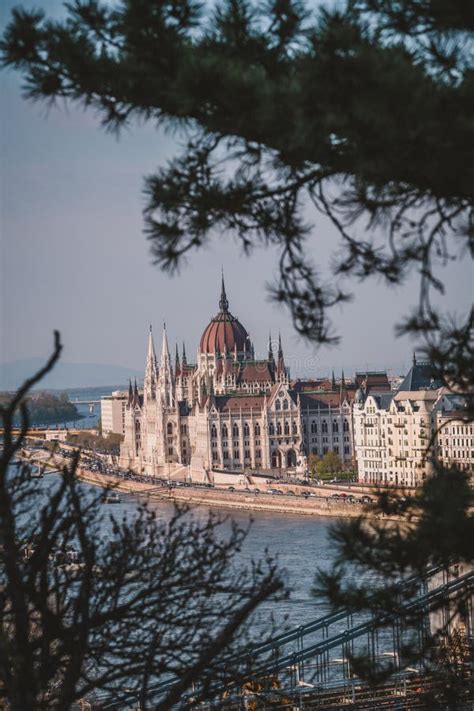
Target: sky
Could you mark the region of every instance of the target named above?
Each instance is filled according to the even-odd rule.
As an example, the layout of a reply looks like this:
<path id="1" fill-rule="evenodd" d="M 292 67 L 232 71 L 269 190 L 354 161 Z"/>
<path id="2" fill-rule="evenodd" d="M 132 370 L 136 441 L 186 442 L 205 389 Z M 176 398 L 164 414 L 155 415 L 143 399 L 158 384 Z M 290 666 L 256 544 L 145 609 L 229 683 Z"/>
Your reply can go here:
<path id="1" fill-rule="evenodd" d="M 2 98 L 1 121 L 0 266 L 1 272 L 0 309 L 1 326 L 0 363 L 46 355 L 51 347 L 53 329 L 60 329 L 65 347 L 63 360 L 79 363 L 115 364 L 142 370 L 145 358 L 148 327 L 152 323 L 159 347 L 161 327 L 165 320 L 171 345 L 185 338 L 188 355 L 195 353 L 202 332 L 218 308 L 221 267 L 224 271 L 230 308 L 248 330 L 258 353 L 265 355 L 269 329 L 276 338 L 280 330 L 286 359 L 295 374 L 321 375 L 344 367 L 346 374 L 356 368 L 386 368 L 398 373 L 408 368 L 415 344 L 407 338 L 395 338 L 394 325 L 416 302 L 419 290 L 416 276 L 397 289 L 388 288 L 374 278 L 354 285 L 355 301 L 335 311 L 331 320 L 342 338 L 339 347 L 318 350 L 295 334 L 288 311 L 269 300 L 267 285 L 277 278 L 277 252 L 260 249 L 247 258 L 230 235 L 220 234 L 207 249 L 193 255 L 179 273 L 171 277 L 152 265 L 149 248 L 143 233 L 143 179 L 178 152 L 176 139 L 151 125 L 136 125 L 118 137 L 104 132 L 96 115 L 71 105 L 47 106 L 22 99 L 21 76 L 9 70 L 0 75 Z M 446 290 L 442 305 L 451 313 L 463 313 L 472 301 L 472 264 L 465 259 L 441 271 Z M 318 215 L 308 243 L 308 256 L 324 271 L 328 259 L 338 243 L 333 226 Z M 40 5 L 55 14 L 62 4 L 54 0 L 35 3 L 25 0 L 24 7 Z M 2 25 L 15 2 L 3 2 Z"/>

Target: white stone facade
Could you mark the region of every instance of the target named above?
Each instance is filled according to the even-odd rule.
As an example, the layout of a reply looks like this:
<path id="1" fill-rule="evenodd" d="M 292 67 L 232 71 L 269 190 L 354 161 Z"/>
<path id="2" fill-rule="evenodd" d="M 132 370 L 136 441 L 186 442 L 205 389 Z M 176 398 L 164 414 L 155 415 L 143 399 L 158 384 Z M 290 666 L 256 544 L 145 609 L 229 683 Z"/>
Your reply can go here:
<path id="1" fill-rule="evenodd" d="M 472 473 L 474 458 L 474 426 L 463 420 L 462 407 L 464 400 L 462 396 L 452 394 L 430 375 L 430 363 L 417 363 L 415 359 L 413 367 L 400 385 L 399 392 L 380 394 L 375 393 L 367 394 L 360 388 L 356 394 L 353 409 L 354 439 L 359 481 L 366 483 L 413 487 L 419 486 L 432 471 L 432 460 L 434 455 L 444 464 L 456 465 Z"/>
<path id="2" fill-rule="evenodd" d="M 153 338 L 150 330 L 143 391 L 130 387 L 125 408 L 125 435 L 121 450 L 120 463 L 122 467 L 161 476 L 186 467 L 193 476 L 213 477 L 213 472 L 277 469 L 304 470 L 307 455 L 315 450 L 321 455 L 333 449 L 347 465 L 353 460 L 351 404 L 351 394 L 341 382 L 337 389 L 334 379 L 320 391 L 321 383 L 297 383 L 291 384 L 288 370 L 285 366 L 281 341 L 274 356 L 270 338 L 268 358 L 256 361 L 253 346 L 245 329 L 229 312 L 225 289 L 222 285 L 219 313 L 205 329 L 198 348 L 196 365 L 188 363 L 184 348 L 181 359 L 177 352 L 173 368 L 165 328 L 159 363 L 156 357 Z"/>

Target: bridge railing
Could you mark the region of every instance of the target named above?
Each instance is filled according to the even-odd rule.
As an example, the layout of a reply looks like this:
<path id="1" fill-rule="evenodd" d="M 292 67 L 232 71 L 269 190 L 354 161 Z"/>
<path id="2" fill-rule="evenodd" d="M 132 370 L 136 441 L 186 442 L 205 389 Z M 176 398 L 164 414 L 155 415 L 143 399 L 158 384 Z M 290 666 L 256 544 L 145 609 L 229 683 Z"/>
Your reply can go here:
<path id="1" fill-rule="evenodd" d="M 222 682 L 216 681 L 214 691 L 217 699 L 226 693 L 230 708 L 232 698 L 237 699 L 249 692 L 243 682 L 228 684 L 231 677 L 257 681 L 261 687 L 273 687 L 271 693 L 284 695 L 309 694 L 324 690 L 354 688 L 359 681 L 355 678 L 350 661 L 354 654 L 366 654 L 373 663 L 390 661 L 392 667 L 394 684 L 402 680 L 406 685 L 407 673 L 411 675 L 421 673 L 421 669 L 409 668 L 405 671 L 401 670 L 402 647 L 406 642 L 405 632 L 409 631 L 409 626 L 404 627 L 401 618 L 406 614 L 420 619 L 420 627 L 415 631 L 422 645 L 425 638 L 426 617 L 432 609 L 441 603 L 449 604 L 450 598 L 461 591 L 472 591 L 474 586 L 474 572 L 470 572 L 433 589 L 427 590 L 426 581 L 442 569 L 432 567 L 422 579 L 412 576 L 400 582 L 399 587 L 401 594 L 418 586 L 418 594 L 411 599 L 401 602 L 397 613 L 382 615 L 354 623 L 350 611 L 346 610 L 330 614 L 282 634 L 268 642 L 252 646 L 245 656 L 229 657 L 222 662 Z M 164 696 L 174 686 L 174 679 L 150 687 L 156 701 Z M 312 636 L 320 631 L 322 638 L 312 642 Z M 103 705 L 103 709 L 115 707 L 112 703 Z"/>

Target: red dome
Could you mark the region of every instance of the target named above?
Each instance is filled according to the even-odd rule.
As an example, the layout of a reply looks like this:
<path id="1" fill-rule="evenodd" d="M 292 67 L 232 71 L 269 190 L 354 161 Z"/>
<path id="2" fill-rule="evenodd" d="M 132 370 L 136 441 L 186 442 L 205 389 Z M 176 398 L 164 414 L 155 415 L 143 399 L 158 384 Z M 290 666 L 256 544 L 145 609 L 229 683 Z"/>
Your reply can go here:
<path id="1" fill-rule="evenodd" d="M 217 352 L 224 353 L 226 349 L 232 353 L 236 347 L 238 352 L 242 352 L 248 349 L 248 335 L 245 329 L 237 319 L 228 312 L 224 314 L 220 314 L 212 320 L 205 330 L 201 338 L 200 345 L 200 353 L 206 353 L 213 354 Z"/>
<path id="2" fill-rule="evenodd" d="M 212 319 L 202 335 L 199 348 L 201 353 L 215 354 L 217 352 L 223 353 L 226 351 L 233 352 L 235 348 L 240 352 L 249 350 L 250 345 L 248 333 L 239 321 L 229 312 L 224 283 L 222 280 L 222 288 L 220 302 L 219 301 L 220 310 L 216 317 Z"/>

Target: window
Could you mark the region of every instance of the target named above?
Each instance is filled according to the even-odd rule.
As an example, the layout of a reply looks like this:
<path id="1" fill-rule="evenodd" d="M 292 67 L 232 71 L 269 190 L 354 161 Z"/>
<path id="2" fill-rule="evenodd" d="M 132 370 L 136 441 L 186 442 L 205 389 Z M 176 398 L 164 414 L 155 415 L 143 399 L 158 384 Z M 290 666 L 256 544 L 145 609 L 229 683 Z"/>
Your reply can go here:
<path id="1" fill-rule="evenodd" d="M 322 431 L 323 433 L 327 433 L 328 431 L 328 426 L 327 422 L 323 421 L 322 426 Z"/>
<path id="2" fill-rule="evenodd" d="M 229 454 L 228 450 L 224 449 L 223 452 L 223 458 L 225 459 L 229 459 Z"/>
<path id="3" fill-rule="evenodd" d="M 167 433 L 168 435 L 172 435 L 173 433 L 173 425 L 170 421 L 167 425 Z"/>
<path id="4" fill-rule="evenodd" d="M 239 429 L 237 424 L 234 424 L 233 427 L 233 437 L 238 439 L 239 437 Z"/>
<path id="5" fill-rule="evenodd" d="M 296 421 L 293 421 L 292 426 L 292 434 L 297 434 L 297 425 Z"/>
<path id="6" fill-rule="evenodd" d="M 239 452 L 238 450 L 234 450 L 233 456 L 235 460 L 239 460 Z"/>
<path id="7" fill-rule="evenodd" d="M 228 432 L 227 425 L 224 424 L 222 427 L 222 435 L 223 439 L 227 439 L 228 437 Z"/>
<path id="8" fill-rule="evenodd" d="M 255 436 L 259 436 L 261 433 L 259 422 L 255 424 L 255 428 L 254 430 Z"/>
<path id="9" fill-rule="evenodd" d="M 282 433 L 281 423 L 279 421 L 277 424 L 277 435 L 281 435 Z"/>
<path id="10" fill-rule="evenodd" d="M 278 410 L 282 409 L 281 408 L 281 402 L 278 400 L 277 400 L 275 405 L 275 409 Z"/>
<path id="11" fill-rule="evenodd" d="M 283 402 L 283 409 L 286 410 L 288 409 L 289 405 L 287 400 L 285 399 Z"/>
<path id="12" fill-rule="evenodd" d="M 348 432 L 349 430 L 349 422 L 348 420 L 344 420 L 343 425 L 343 430 L 344 432 Z"/>
<path id="13" fill-rule="evenodd" d="M 173 449 L 174 448 L 170 447 L 168 449 L 168 455 L 171 455 L 169 456 L 173 455 Z"/>
<path id="14" fill-rule="evenodd" d="M 255 453 L 256 459 L 260 459 L 261 457 L 261 451 L 260 449 L 256 449 Z"/>
<path id="15" fill-rule="evenodd" d="M 313 421 L 311 424 L 311 433 L 313 434 L 317 434 L 317 426 L 316 422 Z"/>
<path id="16" fill-rule="evenodd" d="M 270 435 L 274 435 L 275 433 L 274 423 L 270 423 L 269 428 L 269 433 Z"/>
<path id="17" fill-rule="evenodd" d="M 337 420 L 333 420 L 333 423 L 332 428 L 334 433 L 338 433 L 339 429 Z"/>
<path id="18" fill-rule="evenodd" d="M 244 437 L 249 437 L 250 435 L 250 429 L 248 423 L 245 423 L 244 426 Z"/>
<path id="19" fill-rule="evenodd" d="M 290 433 L 289 423 L 287 422 L 285 422 L 284 425 L 284 433 L 285 435 L 289 435 Z"/>
<path id="20" fill-rule="evenodd" d="M 186 434 L 187 432 L 187 426 L 185 425 L 181 425 L 181 434 Z"/>
<path id="21" fill-rule="evenodd" d="M 245 459 L 250 459 L 250 450 L 245 450 L 244 455 Z"/>
<path id="22" fill-rule="evenodd" d="M 211 428 L 211 437 L 213 438 L 217 438 L 217 429 L 215 425 L 213 424 Z"/>

